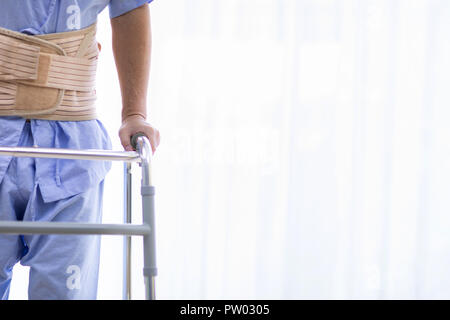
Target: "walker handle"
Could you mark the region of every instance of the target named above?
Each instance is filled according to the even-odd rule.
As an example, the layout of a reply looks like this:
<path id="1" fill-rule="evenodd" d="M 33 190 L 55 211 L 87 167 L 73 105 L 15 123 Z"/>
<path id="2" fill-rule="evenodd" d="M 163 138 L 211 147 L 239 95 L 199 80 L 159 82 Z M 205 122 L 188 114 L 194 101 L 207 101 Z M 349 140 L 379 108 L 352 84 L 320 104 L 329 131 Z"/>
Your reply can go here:
<path id="1" fill-rule="evenodd" d="M 147 136 L 142 132 L 137 132 L 139 133 L 135 133 L 131 138 L 131 144 L 134 150 L 136 150 L 137 144 L 137 139 L 142 136 Z"/>

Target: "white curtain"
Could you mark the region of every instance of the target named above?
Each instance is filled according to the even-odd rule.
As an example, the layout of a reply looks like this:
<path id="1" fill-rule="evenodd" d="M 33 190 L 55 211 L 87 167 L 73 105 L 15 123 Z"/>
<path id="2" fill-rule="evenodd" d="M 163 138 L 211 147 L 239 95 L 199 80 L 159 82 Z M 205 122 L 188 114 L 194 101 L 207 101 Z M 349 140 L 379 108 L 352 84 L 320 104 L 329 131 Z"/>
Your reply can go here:
<path id="1" fill-rule="evenodd" d="M 161 130 L 162 140 L 153 165 L 156 198 L 158 259 L 157 296 L 163 299 L 394 299 L 450 298 L 450 60 L 450 1 L 441 0 L 155 0 L 151 6 L 153 30 L 153 54 L 149 100 L 149 119 Z M 110 48 L 110 29 L 107 15 L 102 15 L 100 28 L 103 54 L 99 72 L 99 102 L 102 118 L 119 150 L 120 95 Z M 104 236 L 99 299 L 121 299 L 122 238 Z M 105 222 L 122 222 L 122 164 L 114 164 L 105 192 Z M 138 299 L 143 297 L 141 242 L 137 238 L 134 242 L 133 296 Z M 135 181 L 134 204 L 139 209 L 139 181 Z M 136 167 L 134 179 L 139 180 L 139 171 Z"/>

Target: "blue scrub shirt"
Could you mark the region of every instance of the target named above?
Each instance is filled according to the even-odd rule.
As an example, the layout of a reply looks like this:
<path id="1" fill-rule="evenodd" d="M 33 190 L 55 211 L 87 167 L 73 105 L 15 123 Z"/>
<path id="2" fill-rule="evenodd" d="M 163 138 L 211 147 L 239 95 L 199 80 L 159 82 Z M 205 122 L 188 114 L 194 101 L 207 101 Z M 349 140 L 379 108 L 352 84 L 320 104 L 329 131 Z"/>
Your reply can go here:
<path id="1" fill-rule="evenodd" d="M 114 18 L 153 0 L 16 0 L 1 0 L 0 21 L 0 27 L 32 35 L 72 31 L 90 26 L 97 20 L 97 16 L 108 6 L 110 17 Z M 111 163 L 102 161 L 52 159 L 36 158 L 36 180 L 39 186 L 44 202 L 51 202 L 66 198 L 84 191 L 101 182 L 111 168 Z M 32 119 L 30 123 L 35 146 L 51 148 L 88 149 L 103 149 L 110 150 L 112 146 L 109 135 L 100 120 L 71 121 L 38 120 Z M 20 117 L 0 116 L 0 146 L 17 146 L 26 120 Z M 12 157 L 0 156 L 0 183 L 1 183 Z"/>

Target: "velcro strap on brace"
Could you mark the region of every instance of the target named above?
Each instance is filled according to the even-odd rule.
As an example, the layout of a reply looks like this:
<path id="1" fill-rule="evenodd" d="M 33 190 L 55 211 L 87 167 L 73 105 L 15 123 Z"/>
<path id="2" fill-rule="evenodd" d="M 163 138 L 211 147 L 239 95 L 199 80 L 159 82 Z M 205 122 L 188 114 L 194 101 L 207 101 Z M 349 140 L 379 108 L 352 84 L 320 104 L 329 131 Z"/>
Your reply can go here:
<path id="1" fill-rule="evenodd" d="M 66 56 L 60 56 L 52 54 L 40 53 L 39 58 L 37 78 L 30 78 L 36 80 L 24 80 L 19 82 L 21 83 L 31 85 L 53 88 L 78 91 L 86 91 L 88 92 L 94 90 L 95 85 L 97 61 L 95 60 L 90 61 L 86 59 Z"/>
<path id="2" fill-rule="evenodd" d="M 8 81 L 11 80 L 30 80 L 37 79 L 40 50 L 38 46 L 27 44 L 13 38 L 0 34 L 0 80 Z"/>
<path id="3" fill-rule="evenodd" d="M 95 118 L 94 105 L 98 48 L 95 39 L 95 25 L 82 30 L 41 36 L 31 36 L 5 29 L 0 28 L 0 115 L 16 115 L 35 118 L 69 120 L 81 120 Z M 66 50 L 72 54 L 67 56 Z"/>

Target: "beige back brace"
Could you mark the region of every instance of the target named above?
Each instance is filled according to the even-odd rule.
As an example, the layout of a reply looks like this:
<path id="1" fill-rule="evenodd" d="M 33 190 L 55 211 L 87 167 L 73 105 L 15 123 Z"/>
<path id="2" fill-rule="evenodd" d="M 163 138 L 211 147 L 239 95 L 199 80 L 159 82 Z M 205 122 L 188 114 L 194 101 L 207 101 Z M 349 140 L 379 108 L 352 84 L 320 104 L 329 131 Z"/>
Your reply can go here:
<path id="1" fill-rule="evenodd" d="M 34 36 L 27 35 L 6 29 L 0 28 L 0 116 L 21 116 L 28 119 L 36 119 L 70 121 L 92 120 L 97 118 L 95 106 L 96 95 L 95 86 L 96 72 L 99 49 L 96 39 L 96 23 L 87 28 L 75 31 Z"/>

